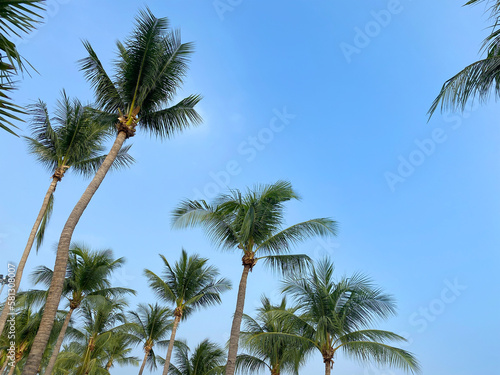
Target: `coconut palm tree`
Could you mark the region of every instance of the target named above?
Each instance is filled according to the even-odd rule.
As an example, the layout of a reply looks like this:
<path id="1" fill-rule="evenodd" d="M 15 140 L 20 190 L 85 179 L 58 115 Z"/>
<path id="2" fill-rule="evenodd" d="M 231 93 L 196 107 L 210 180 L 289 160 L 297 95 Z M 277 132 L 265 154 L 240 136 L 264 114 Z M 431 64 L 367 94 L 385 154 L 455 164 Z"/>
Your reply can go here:
<path id="1" fill-rule="evenodd" d="M 28 241 L 16 269 L 14 290 L 17 294 L 26 263 L 36 237 L 37 250 L 43 241 L 45 229 L 52 213 L 54 193 L 58 184 L 69 169 L 88 177 L 95 173 L 105 157 L 103 144 L 110 135 L 109 128 L 95 121 L 89 110 L 76 99 L 71 100 L 63 90 L 62 97 L 58 102 L 55 117 L 50 118 L 46 104 L 41 101 L 30 107 L 32 137 L 26 137 L 30 152 L 35 155 L 38 160 L 52 175 L 52 180 L 46 193 L 43 202 L 29 236 Z M 129 147 L 122 149 L 112 167 L 116 169 L 129 166 L 134 160 L 128 153 Z M 0 332 L 3 328 L 8 316 L 8 311 L 4 309 L 0 318 Z"/>
<path id="2" fill-rule="evenodd" d="M 498 97 L 500 96 L 500 86 L 498 78 L 500 71 L 500 27 L 500 0 L 471 0 L 464 5 L 472 5 L 480 3 L 486 3 L 490 5 L 491 17 L 494 21 L 494 25 L 491 34 L 484 40 L 482 48 L 486 55 L 484 58 L 469 65 L 444 83 L 440 92 L 434 101 L 429 111 L 431 117 L 440 106 L 440 110 L 458 110 L 463 111 L 468 104 L 477 98 L 480 102 L 484 102 L 488 99 L 492 92 Z"/>
<path id="3" fill-rule="evenodd" d="M 136 29 L 124 44 L 118 43 L 118 58 L 115 64 L 115 73 L 112 80 L 108 75 L 92 47 L 88 42 L 83 43 L 90 56 L 82 60 L 81 67 L 94 89 L 100 117 L 116 125 L 117 135 L 113 146 L 68 218 L 61 234 L 57 251 L 53 282 L 49 292 L 42 323 L 24 371 L 26 375 L 35 375 L 43 354 L 63 286 L 69 248 L 72 235 L 81 216 L 112 165 L 126 139 L 134 136 L 137 127 L 161 138 L 168 138 L 192 125 L 199 123 L 201 119 L 194 107 L 202 98 L 197 95 L 192 95 L 169 107 L 177 90 L 181 87 L 187 70 L 189 58 L 194 49 L 191 43 L 181 43 L 180 32 L 168 30 L 168 20 L 164 18 L 157 18 L 148 10 L 140 12 L 136 20 Z"/>
<path id="4" fill-rule="evenodd" d="M 130 355 L 132 350 L 132 346 L 135 341 L 135 337 L 125 332 L 117 332 L 112 335 L 110 340 L 103 349 L 105 354 L 106 360 L 105 370 L 109 372 L 110 369 L 116 364 L 121 366 L 125 366 L 129 365 L 138 366 L 139 362 L 138 358 Z"/>
<path id="5" fill-rule="evenodd" d="M 0 4 L 0 109 L 0 128 L 12 134 L 17 135 L 11 128 L 18 128 L 10 121 L 15 120 L 23 121 L 17 116 L 25 111 L 19 106 L 13 103 L 8 96 L 8 92 L 14 90 L 13 76 L 19 72 L 23 71 L 25 67 L 25 61 L 20 54 L 15 43 L 11 39 L 14 37 L 20 38 L 22 34 L 28 33 L 34 29 L 36 24 L 42 21 L 42 17 L 38 13 L 45 8 L 43 0 L 3 0 Z"/>
<path id="6" fill-rule="evenodd" d="M 70 255 L 67 267 L 67 275 L 64 286 L 63 293 L 63 297 L 68 300 L 69 310 L 52 353 L 50 360 L 45 370 L 45 374 L 50 375 L 53 369 L 73 313 L 79 308 L 84 300 L 95 296 L 114 297 L 120 297 L 127 293 L 135 295 L 135 291 L 130 289 L 112 287 L 109 278 L 114 270 L 115 271 L 125 263 L 123 258 L 114 259 L 111 250 L 92 251 L 84 245 L 77 244 L 73 244 Z M 49 287 L 53 276 L 53 271 L 44 266 L 40 266 L 33 273 L 33 280 L 35 284 L 42 283 Z"/>
<path id="7" fill-rule="evenodd" d="M 130 331 L 135 338 L 135 343 L 142 342 L 145 355 L 138 375 L 142 375 L 147 362 L 152 369 L 156 368 L 157 362 L 156 354 L 154 350 L 154 346 L 165 347 L 169 346 L 166 338 L 171 330 L 173 322 L 171 318 L 173 314 L 171 310 L 157 304 L 153 305 L 149 305 L 139 304 L 137 311 L 130 311 L 128 320 L 131 324 Z"/>
<path id="8" fill-rule="evenodd" d="M 113 345 L 113 337 L 119 335 L 126 333 L 128 327 L 125 316 L 124 309 L 127 303 L 121 299 L 108 299 L 100 296 L 95 298 L 85 300 L 82 304 L 80 314 L 83 319 L 83 327 L 80 329 L 73 328 L 68 331 L 71 338 L 71 343 L 62 351 L 57 359 L 54 371 L 55 374 L 64 373 L 68 373 L 75 375 L 82 375 L 87 374 L 92 375 L 103 374 L 107 373 L 105 368 L 109 363 L 109 350 L 111 345 Z M 133 340 L 132 336 L 128 337 Z"/>
<path id="9" fill-rule="evenodd" d="M 145 274 L 148 279 L 150 287 L 159 298 L 175 306 L 174 315 L 174 320 L 163 371 L 163 375 L 167 375 L 176 334 L 177 328 L 181 319 L 184 320 L 190 316 L 193 312 L 201 308 L 221 303 L 220 293 L 231 289 L 231 282 L 225 279 L 217 279 L 219 272 L 216 267 L 207 265 L 208 259 L 202 258 L 197 254 L 188 256 L 186 251 L 182 250 L 180 259 L 172 266 L 162 254 L 160 256 L 164 264 L 163 272 L 159 276 L 146 268 Z"/>
<path id="10" fill-rule="evenodd" d="M 212 375 L 223 374 L 225 357 L 225 352 L 221 347 L 205 338 L 195 349 L 191 356 L 189 356 L 189 348 L 186 346 L 179 348 L 176 353 L 176 365 L 170 364 L 169 371 L 169 375 Z"/>
<path id="11" fill-rule="evenodd" d="M 305 276 L 288 276 L 284 281 L 283 293 L 292 297 L 298 308 L 298 314 L 287 311 L 277 311 L 273 313 L 280 319 L 288 320 L 301 334 L 295 335 L 287 333 L 263 332 L 252 337 L 253 345 L 265 345 L 268 341 L 281 337 L 291 343 L 302 344 L 320 352 L 325 366 L 325 374 L 329 375 L 336 356 L 340 351 L 349 357 L 362 361 L 371 361 L 413 372 L 419 371 L 419 363 L 412 354 L 402 349 L 388 345 L 388 341 L 407 341 L 403 337 L 391 332 L 371 328 L 375 321 L 389 317 L 395 313 L 395 305 L 391 297 L 373 285 L 369 279 L 360 274 L 342 278 L 338 281 L 333 280 L 334 266 L 328 259 L 324 259 Z"/>
<path id="12" fill-rule="evenodd" d="M 310 345 L 305 345 L 297 346 L 297 340 L 287 340 L 287 336 L 272 337 L 268 337 L 267 340 L 251 340 L 256 336 L 265 332 L 276 332 L 294 335 L 300 334 L 295 325 L 290 323 L 289 319 L 283 319 L 277 312 L 286 312 L 293 314 L 297 311 L 297 307 L 286 307 L 286 298 L 283 298 L 279 305 L 272 305 L 270 301 L 267 297 L 262 297 L 262 306 L 258 310 L 256 318 L 254 319 L 247 315 L 243 315 L 244 330 L 241 334 L 241 345 L 247 354 L 241 354 L 237 356 L 236 369 L 236 373 L 249 374 L 269 370 L 272 375 L 279 375 L 282 373 L 298 375 L 298 368 L 305 363 L 306 353 L 310 349 Z"/>
<path id="13" fill-rule="evenodd" d="M 229 346 L 228 361 L 226 367 L 226 375 L 234 375 L 240 330 L 243 313 L 248 274 L 260 259 L 273 269 L 286 273 L 299 271 L 311 261 L 307 255 L 293 255 L 289 254 L 292 245 L 316 236 L 327 236 L 336 234 L 336 222 L 327 218 L 314 219 L 283 228 L 283 218 L 284 203 L 293 199 L 299 199 L 298 195 L 292 188 L 291 183 L 284 181 L 279 181 L 273 184 L 258 186 L 253 190 L 248 190 L 245 195 L 238 190 L 233 190 L 216 198 L 213 204 L 209 204 L 204 201 L 195 201 L 189 200 L 182 202 L 173 214 L 173 226 L 179 228 L 202 226 L 215 244 L 224 249 L 235 250 L 242 253 L 243 271 L 239 286 L 236 308 L 231 329 Z"/>

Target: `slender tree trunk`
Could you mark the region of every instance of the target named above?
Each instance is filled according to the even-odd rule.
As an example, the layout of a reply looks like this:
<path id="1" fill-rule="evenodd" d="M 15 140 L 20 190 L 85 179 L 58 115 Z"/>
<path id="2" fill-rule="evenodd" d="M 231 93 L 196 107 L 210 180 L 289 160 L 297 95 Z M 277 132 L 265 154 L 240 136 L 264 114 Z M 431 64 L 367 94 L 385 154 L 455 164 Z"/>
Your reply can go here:
<path id="1" fill-rule="evenodd" d="M 105 369 L 109 372 L 109 370 L 111 367 L 113 363 L 113 359 L 110 359 L 106 365 Z"/>
<path id="2" fill-rule="evenodd" d="M 15 364 L 9 368 L 11 369 L 9 370 L 8 375 L 13 375 L 16 367 L 17 365 L 17 361 L 16 364 Z"/>
<path id="3" fill-rule="evenodd" d="M 14 285 L 14 297 L 18 290 L 24 269 L 36 236 L 37 232 L 46 210 L 51 196 L 55 190 L 58 182 L 60 178 L 53 177 L 52 181 L 49 187 L 44 199 L 40 210 L 29 236 L 28 241 L 21 258 L 17 266 Z M 2 313 L 0 317 L 0 333 L 2 333 L 9 315 L 9 305 L 5 303 Z"/>
<path id="4" fill-rule="evenodd" d="M 6 359 L 0 370 L 0 375 L 2 375 L 4 372 L 8 364 L 8 360 L 6 357 Z"/>
<path id="5" fill-rule="evenodd" d="M 238 345 L 240 333 L 240 330 L 245 301 L 246 289 L 248 275 L 251 267 L 250 265 L 244 265 L 242 276 L 240 281 L 237 299 L 236 309 L 234 314 L 230 336 L 228 356 L 225 375 L 234 375 L 236 363 L 236 359 L 238 350 Z"/>
<path id="6" fill-rule="evenodd" d="M 138 375 L 142 375 L 143 372 L 146 364 L 147 359 L 149 355 L 150 350 L 146 350 L 145 353 L 145 355 Z"/>
<path id="7" fill-rule="evenodd" d="M 70 308 L 70 309 L 66 317 L 60 332 L 59 334 L 55 345 L 50 359 L 46 369 L 45 370 L 44 375 L 51 375 L 53 371 L 56 361 L 58 355 L 64 339 L 66 331 L 68 327 L 74 309 Z"/>
<path id="8" fill-rule="evenodd" d="M 22 375 L 35 375 L 40 363 L 52 329 L 59 304 L 61 296 L 66 273 L 66 269 L 69 253 L 69 249 L 73 233 L 78 222 L 94 194 L 96 192 L 114 161 L 126 138 L 126 133 L 120 130 L 109 153 L 96 173 L 94 177 L 71 213 L 64 227 L 60 237 L 56 258 L 53 275 L 41 323 L 23 371 Z"/>
<path id="9" fill-rule="evenodd" d="M 325 361 L 325 375 L 330 375 L 331 373 L 331 365 L 330 361 Z"/>
<path id="10" fill-rule="evenodd" d="M 166 357 L 165 364 L 163 371 L 163 375 L 167 375 L 169 370 L 169 366 L 175 340 L 176 331 L 181 318 L 181 316 L 180 315 L 176 315 L 174 321 L 170 339 Z"/>

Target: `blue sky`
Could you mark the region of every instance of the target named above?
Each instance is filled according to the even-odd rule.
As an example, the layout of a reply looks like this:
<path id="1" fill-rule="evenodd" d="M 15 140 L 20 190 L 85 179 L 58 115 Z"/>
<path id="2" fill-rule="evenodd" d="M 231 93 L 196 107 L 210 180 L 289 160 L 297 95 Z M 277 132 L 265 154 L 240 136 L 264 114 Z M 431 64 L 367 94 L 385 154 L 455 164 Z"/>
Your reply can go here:
<path id="1" fill-rule="evenodd" d="M 170 212 L 181 199 L 207 197 L 224 190 L 284 179 L 291 181 L 303 200 L 289 204 L 286 217 L 289 224 L 315 217 L 332 217 L 341 224 L 337 239 L 307 242 L 296 249 L 317 259 L 331 255 L 339 276 L 362 270 L 397 299 L 399 315 L 378 327 L 406 335 L 411 342 L 404 347 L 417 355 L 426 374 L 495 374 L 498 345 L 494 334 L 500 328 L 496 314 L 500 306 L 496 293 L 499 253 L 500 191 L 498 107 L 494 100 L 460 114 L 436 114 L 428 124 L 426 112 L 445 80 L 479 57 L 478 50 L 489 25 L 484 6 L 462 7 L 462 1 L 399 0 L 343 2 L 304 0 L 267 2 L 243 0 L 137 1 L 52 0 L 44 25 L 20 44 L 21 51 L 40 73 L 24 79 L 14 97 L 19 104 L 30 104 L 39 97 L 53 106 L 62 89 L 84 101 L 92 102 L 92 93 L 75 63 L 86 54 L 80 40 L 87 39 L 110 70 L 116 41 L 129 35 L 137 11 L 146 3 L 157 17 L 169 17 L 172 26 L 182 30 L 183 40 L 197 43 L 191 66 L 181 97 L 195 92 L 205 96 L 199 107 L 205 123 L 163 143 L 139 132 L 132 140 L 132 153 L 138 162 L 129 170 L 109 174 L 88 208 L 72 238 L 95 249 L 110 248 L 128 260 L 114 283 L 139 290 L 131 304 L 154 301 L 142 274 L 145 267 L 159 272 L 159 252 L 174 262 L 182 249 L 207 256 L 236 286 L 242 271 L 239 254 L 218 252 L 199 230 L 170 230 Z M 51 177 L 26 152 L 25 143 L 4 133 L 0 156 L 4 183 L 0 185 L 0 243 L 2 268 L 19 257 Z M 236 289 L 223 295 L 224 305 L 199 312 L 181 326 L 177 334 L 193 347 L 207 337 L 224 344 L 229 332 L 236 295 Z M 41 263 L 53 267 L 54 247 L 67 216 L 85 188 L 86 181 L 69 173 L 57 188 L 55 210 L 43 249 L 28 262 L 28 271 Z M 278 299 L 279 278 L 258 265 L 250 276 L 245 311 L 252 314 L 263 292 Z M 398 371 L 366 367 L 339 356 L 335 364 L 335 373 L 395 375 Z M 314 355 L 301 373 L 308 374 L 324 371 L 321 359 Z M 136 374 L 137 368 L 115 369 L 111 373 Z"/>

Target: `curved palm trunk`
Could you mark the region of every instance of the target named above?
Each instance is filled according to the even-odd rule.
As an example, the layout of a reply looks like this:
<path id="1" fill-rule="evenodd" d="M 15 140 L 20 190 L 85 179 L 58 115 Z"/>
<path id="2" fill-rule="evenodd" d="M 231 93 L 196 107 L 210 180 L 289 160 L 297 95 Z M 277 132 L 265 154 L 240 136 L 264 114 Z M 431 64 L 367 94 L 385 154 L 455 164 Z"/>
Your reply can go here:
<path id="1" fill-rule="evenodd" d="M 55 345 L 50 359 L 46 369 L 45 370 L 44 374 L 49 375 L 51 375 L 55 365 L 57 357 L 60 351 L 65 335 L 67 329 L 74 309 L 70 308 L 70 309 L 66 317 L 60 332 L 59 334 Z"/>
<path id="2" fill-rule="evenodd" d="M 176 314 L 175 317 L 174 321 L 171 335 L 167 352 L 164 369 L 163 370 L 163 375 L 167 375 L 169 370 L 169 366 L 175 340 L 176 331 L 181 318 L 181 315 Z"/>
<path id="3" fill-rule="evenodd" d="M 38 229 L 39 228 L 48 205 L 51 196 L 55 190 L 58 182 L 61 180 L 57 177 L 53 177 L 51 184 L 50 184 L 44 199 L 40 210 L 29 236 L 28 241 L 21 258 L 17 266 L 14 285 L 14 297 L 18 290 L 24 269 L 36 236 Z M 4 308 L 0 317 L 0 331 L 2 333 L 9 315 L 9 309 L 7 303 Z"/>
<path id="4" fill-rule="evenodd" d="M 61 296 L 66 273 L 66 269 L 69 253 L 69 249 L 73 233 L 78 222 L 90 201 L 102 182 L 115 159 L 126 138 L 126 133 L 120 130 L 109 153 L 96 173 L 94 177 L 71 213 L 64 227 L 60 237 L 56 258 L 53 275 L 47 299 L 43 316 L 39 328 L 22 374 L 25 375 L 35 375 L 39 366 L 52 329 L 59 304 Z"/>
<path id="5" fill-rule="evenodd" d="M 240 330 L 244 306 L 245 300 L 247 280 L 251 265 L 244 265 L 242 276 L 240 281 L 237 299 L 236 309 L 234 314 L 230 336 L 228 356 L 225 375 L 234 375 L 235 370 L 237 353 L 238 349 L 238 343 L 240 334 Z"/>
<path id="6" fill-rule="evenodd" d="M 150 350 L 146 350 L 145 353 L 145 355 L 138 375 L 142 375 L 143 372 L 146 364 L 147 359 L 149 355 Z"/>

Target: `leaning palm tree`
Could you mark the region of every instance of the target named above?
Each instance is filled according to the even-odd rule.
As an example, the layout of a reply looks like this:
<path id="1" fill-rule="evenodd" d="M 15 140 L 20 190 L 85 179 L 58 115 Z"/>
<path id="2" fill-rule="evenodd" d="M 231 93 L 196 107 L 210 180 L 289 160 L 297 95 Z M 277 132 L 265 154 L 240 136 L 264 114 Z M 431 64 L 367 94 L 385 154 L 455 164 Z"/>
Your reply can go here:
<path id="1" fill-rule="evenodd" d="M 174 320 L 163 371 L 163 375 L 167 375 L 175 339 L 176 332 L 180 321 L 185 319 L 198 309 L 221 303 L 220 293 L 231 289 L 231 283 L 225 279 L 217 279 L 219 272 L 216 267 L 207 265 L 208 259 L 202 258 L 196 254 L 188 257 L 186 250 L 182 250 L 180 259 L 172 266 L 163 255 L 160 255 L 164 264 L 164 268 L 162 274 L 158 275 L 151 271 L 146 269 L 145 274 L 149 281 L 149 285 L 158 298 L 175 305 Z"/>
<path id="2" fill-rule="evenodd" d="M 314 219 L 283 228 L 283 218 L 284 203 L 293 199 L 299 199 L 298 195 L 292 188 L 290 183 L 285 181 L 279 181 L 271 185 L 257 186 L 253 191 L 249 190 L 245 195 L 238 190 L 233 190 L 216 198 L 213 204 L 209 204 L 204 201 L 195 201 L 189 200 L 182 202 L 174 212 L 173 225 L 178 228 L 201 226 L 205 229 L 209 237 L 221 248 L 235 250 L 242 253 L 243 273 L 240 281 L 235 312 L 231 328 L 226 375 L 234 375 L 240 330 L 243 313 L 248 274 L 259 260 L 274 269 L 285 273 L 299 271 L 311 261 L 307 255 L 293 255 L 289 254 L 292 245 L 316 236 L 336 235 L 336 222 L 327 218 Z"/>
<path id="3" fill-rule="evenodd" d="M 216 375 L 223 374 L 224 369 L 225 351 L 216 344 L 206 339 L 198 345 L 190 356 L 189 353 L 189 348 L 186 346 L 179 348 L 176 353 L 176 365 L 170 364 L 169 371 L 169 375 Z"/>
<path id="4" fill-rule="evenodd" d="M 16 270 L 14 290 L 17 294 L 22 277 L 24 269 L 36 238 L 38 250 L 43 240 L 45 229 L 52 213 L 54 192 L 67 171 L 71 170 L 88 177 L 95 173 L 105 157 L 103 144 L 110 136 L 109 128 L 95 121 L 88 108 L 83 105 L 77 100 L 71 100 L 63 90 L 62 97 L 58 102 L 55 117 L 50 118 L 46 103 L 41 101 L 30 107 L 32 137 L 26 137 L 30 151 L 38 160 L 52 175 L 52 180 L 46 193 L 37 217 L 29 235 L 28 240 Z M 116 169 L 129 166 L 134 160 L 128 154 L 129 147 L 122 149 L 112 167 Z M 4 309 L 0 318 L 0 333 L 3 328 L 8 316 L 8 311 Z"/>
<path id="5" fill-rule="evenodd" d="M 477 98 L 481 102 L 485 102 L 493 92 L 497 98 L 500 96 L 500 83 L 499 79 L 500 67 L 500 0 L 471 0 L 464 5 L 471 5 L 481 3 L 486 3 L 490 5 L 491 17 L 494 21 L 494 25 L 491 34 L 484 40 L 482 48 L 486 55 L 484 58 L 469 65 L 444 83 L 440 92 L 434 101 L 429 111 L 431 117 L 440 106 L 440 110 L 458 110 L 463 111 L 470 102 Z"/>
<path id="6" fill-rule="evenodd" d="M 73 313 L 78 309 L 85 300 L 96 296 L 103 297 L 120 297 L 126 294 L 135 294 L 134 290 L 123 288 L 111 287 L 111 283 L 109 279 L 112 273 L 124 264 L 124 258 L 114 259 L 111 250 L 92 251 L 83 245 L 73 244 L 70 254 L 69 261 L 67 267 L 67 275 L 63 290 L 63 297 L 67 299 L 69 305 L 69 309 L 48 364 L 45 370 L 45 374 L 51 375 L 58 355 Z M 40 266 L 33 273 L 33 279 L 35 284 L 42 283 L 49 287 L 53 276 L 53 271 L 44 266 Z"/>
<path id="7" fill-rule="evenodd" d="M 20 38 L 22 34 L 26 34 L 30 32 L 35 28 L 36 24 L 42 21 L 42 16 L 37 13 L 44 9 L 44 0 L 3 0 L 0 4 L 0 109 L 0 128 L 12 134 L 17 135 L 12 128 L 18 128 L 12 122 L 12 120 L 22 121 L 17 115 L 25 113 L 21 107 L 12 102 L 7 94 L 16 88 L 13 82 L 13 76 L 20 72 L 24 71 L 25 65 L 25 61 L 20 54 L 12 38 Z"/>
<path id="8" fill-rule="evenodd" d="M 333 280 L 334 266 L 328 259 L 324 259 L 304 277 L 290 276 L 285 279 L 282 291 L 293 298 L 297 305 L 299 314 L 286 311 L 278 311 L 274 313 L 280 319 L 288 320 L 290 324 L 301 332 L 297 336 L 286 333 L 265 332 L 252 336 L 253 345 L 265 345 L 268 341 L 281 337 L 298 345 L 302 344 L 320 352 L 325 366 L 325 374 L 329 375 L 336 356 L 340 351 L 352 358 L 362 361 L 371 361 L 413 372 L 420 370 L 418 362 L 412 354 L 402 349 L 389 345 L 388 341 L 407 341 L 403 337 L 388 331 L 373 329 L 372 326 L 376 320 L 387 318 L 395 313 L 395 305 L 392 298 L 373 285 L 369 279 L 359 273 L 337 281 Z"/>
<path id="9" fill-rule="evenodd" d="M 297 307 L 286 307 L 286 298 L 283 298 L 279 305 L 273 305 L 267 297 L 262 297 L 262 307 L 259 308 L 255 319 L 243 314 L 244 330 L 241 334 L 241 346 L 247 354 L 241 354 L 237 356 L 236 373 L 249 374 L 269 370 L 272 375 L 279 375 L 282 373 L 298 375 L 299 367 L 305 363 L 306 355 L 311 346 L 303 343 L 299 347 L 296 339 L 290 339 L 285 335 L 277 337 L 268 337 L 267 340 L 253 340 L 253 338 L 265 332 L 277 332 L 289 335 L 298 335 L 300 333 L 296 326 L 290 323 L 288 319 L 280 317 L 279 312 L 287 312 L 291 314 L 296 313 Z"/>
<path id="10" fill-rule="evenodd" d="M 139 304 L 137 311 L 129 311 L 130 332 L 135 338 L 136 343 L 142 342 L 145 355 L 138 375 L 142 375 L 147 362 L 152 369 L 156 368 L 157 361 L 156 354 L 153 348 L 155 346 L 163 347 L 168 346 L 168 342 L 165 340 L 172 328 L 172 323 L 171 316 L 173 315 L 171 310 L 157 304 L 153 305 L 149 305 Z"/>
<path id="11" fill-rule="evenodd" d="M 118 58 L 115 65 L 116 70 L 112 80 L 108 75 L 92 47 L 87 41 L 84 45 L 90 55 L 82 61 L 82 69 L 95 91 L 100 117 L 105 118 L 111 123 L 116 124 L 117 134 L 114 144 L 92 180 L 71 213 L 62 231 L 57 252 L 53 283 L 50 289 L 41 326 L 24 370 L 25 375 L 35 375 L 43 354 L 62 290 L 69 248 L 73 232 L 85 209 L 105 177 L 127 138 L 133 137 L 138 127 L 161 138 L 168 138 L 192 125 L 199 123 L 202 120 L 194 108 L 201 98 L 197 95 L 192 95 L 169 107 L 177 90 L 181 87 L 187 70 L 189 58 L 193 50 L 192 43 L 181 43 L 180 32 L 168 30 L 168 20 L 164 18 L 157 18 L 149 11 L 141 11 L 136 20 L 136 29 L 124 44 L 118 43 Z"/>

